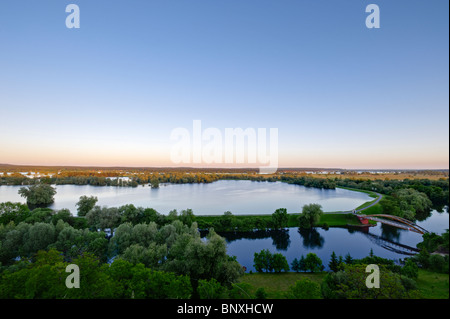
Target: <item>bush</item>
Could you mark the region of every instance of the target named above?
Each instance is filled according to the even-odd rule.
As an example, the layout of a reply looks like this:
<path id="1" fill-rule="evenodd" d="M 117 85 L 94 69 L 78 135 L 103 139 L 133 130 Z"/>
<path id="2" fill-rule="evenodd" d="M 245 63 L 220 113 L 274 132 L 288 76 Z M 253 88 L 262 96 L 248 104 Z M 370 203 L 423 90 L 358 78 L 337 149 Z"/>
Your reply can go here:
<path id="1" fill-rule="evenodd" d="M 406 260 L 405 264 L 401 270 L 401 274 L 408 277 L 412 279 L 417 279 L 418 277 L 418 267 L 416 263 L 410 258 Z"/>
<path id="2" fill-rule="evenodd" d="M 309 279 L 305 278 L 298 281 L 293 285 L 288 288 L 287 298 L 292 299 L 321 299 L 321 292 L 320 287 L 317 283 L 313 282 Z"/>
<path id="3" fill-rule="evenodd" d="M 218 281 L 213 278 L 214 279 L 208 280 L 199 280 L 197 291 L 199 295 L 200 299 L 222 299 L 227 297 L 226 292 L 226 288 L 221 285 Z"/>
<path id="4" fill-rule="evenodd" d="M 258 288 L 255 293 L 255 299 L 267 299 L 267 294 L 264 289 L 264 288 L 260 287 L 262 288 Z"/>
<path id="5" fill-rule="evenodd" d="M 412 290 L 417 290 L 418 288 L 416 281 L 409 277 L 405 277 L 403 275 L 401 278 L 401 282 L 403 286 L 407 291 Z"/>
<path id="6" fill-rule="evenodd" d="M 440 255 L 436 254 L 432 254 L 429 259 L 430 268 L 432 271 L 439 272 L 448 272 L 448 260 L 447 262 L 447 266 L 445 259 Z"/>

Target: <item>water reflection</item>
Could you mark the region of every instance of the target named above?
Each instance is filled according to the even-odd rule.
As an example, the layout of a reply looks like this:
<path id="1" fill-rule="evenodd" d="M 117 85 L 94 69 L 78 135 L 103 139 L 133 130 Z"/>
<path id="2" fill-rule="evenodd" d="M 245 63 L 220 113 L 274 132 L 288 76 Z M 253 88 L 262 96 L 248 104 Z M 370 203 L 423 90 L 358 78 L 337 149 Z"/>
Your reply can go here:
<path id="1" fill-rule="evenodd" d="M 235 241 L 242 240 L 256 240 L 272 238 L 272 245 L 279 251 L 287 251 L 291 244 L 290 233 L 289 229 L 283 229 L 281 230 L 261 230 L 250 232 L 229 232 L 225 233 L 217 232 L 220 236 L 224 237 L 227 243 L 231 243 Z M 306 229 L 298 228 L 298 234 L 300 235 L 302 246 L 309 249 L 322 248 L 325 242 L 324 237 L 314 228 L 310 229 Z"/>
<path id="2" fill-rule="evenodd" d="M 380 227 L 381 229 L 381 237 L 382 237 L 388 240 L 398 242 L 400 239 L 401 233 L 401 229 L 386 224 L 382 224 L 382 222 Z"/>
<path id="3" fill-rule="evenodd" d="M 247 271 L 254 271 L 253 262 L 254 253 L 259 252 L 263 249 L 267 249 L 273 253 L 280 252 L 286 257 L 289 265 L 295 258 L 299 259 L 301 255 L 305 256 L 310 252 L 317 254 L 327 268 L 333 250 L 339 256 L 345 256 L 349 254 L 355 259 L 367 257 L 372 249 L 374 255 L 400 262 L 399 260 L 417 253 L 416 245 L 423 240 L 421 234 L 379 223 L 373 227 L 348 227 L 336 228 L 330 227 L 327 231 L 321 228 L 309 229 L 290 228 L 284 231 L 257 231 L 244 234 L 220 234 L 227 238 L 228 246 L 227 251 L 229 255 L 237 257 L 238 262 L 247 267 Z M 419 225 L 430 231 L 440 234 L 449 228 L 448 213 L 440 213 L 433 211 L 431 216 L 424 221 L 418 222 Z"/>
<path id="4" fill-rule="evenodd" d="M 423 221 L 425 220 L 432 215 L 432 210 L 428 210 L 424 211 L 420 211 L 416 212 L 415 217 L 417 220 L 418 221 Z"/>
<path id="5" fill-rule="evenodd" d="M 398 242 L 394 241 L 392 241 L 382 236 L 375 235 L 368 232 L 363 232 L 368 239 L 372 242 L 378 246 L 395 253 L 401 255 L 410 255 L 408 256 L 414 255 L 420 251 L 417 248 L 402 244 Z"/>
<path id="6" fill-rule="evenodd" d="M 322 248 L 324 244 L 324 239 L 317 230 L 316 228 L 309 229 L 299 228 L 298 231 L 302 239 L 303 247 L 311 249 L 318 248 Z"/>
<path id="7" fill-rule="evenodd" d="M 273 245 L 275 246 L 277 250 L 281 250 L 286 251 L 290 245 L 291 241 L 290 240 L 289 230 L 279 230 L 274 232 L 273 232 L 271 236 L 273 241 Z"/>
<path id="8" fill-rule="evenodd" d="M 272 238 L 272 245 L 278 250 L 282 250 L 284 251 L 288 249 L 291 243 L 289 231 L 288 229 L 283 229 L 281 230 L 259 230 L 248 232 L 225 232 L 227 233 L 219 232 L 217 233 L 221 236 L 224 237 L 228 244 L 229 243 L 243 239 L 248 240 L 254 240 Z M 202 236 L 207 233 L 202 232 Z"/>

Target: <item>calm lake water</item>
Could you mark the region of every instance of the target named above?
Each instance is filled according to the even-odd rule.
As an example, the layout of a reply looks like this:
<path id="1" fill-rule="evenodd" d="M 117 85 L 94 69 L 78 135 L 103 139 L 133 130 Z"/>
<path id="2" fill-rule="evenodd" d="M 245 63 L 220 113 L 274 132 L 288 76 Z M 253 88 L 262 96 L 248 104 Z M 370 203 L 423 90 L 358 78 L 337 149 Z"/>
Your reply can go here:
<path id="1" fill-rule="evenodd" d="M 325 211 L 344 211 L 352 209 L 371 199 L 367 194 L 340 189 L 332 190 L 324 190 L 277 182 L 229 181 L 219 181 L 209 184 L 171 184 L 161 185 L 159 189 L 152 189 L 147 186 L 134 188 L 58 185 L 54 204 L 50 207 L 56 210 L 64 208 L 70 209 L 72 214 L 76 214 L 76 203 L 81 195 L 98 196 L 98 205 L 116 207 L 127 204 L 144 207 L 152 207 L 162 214 L 166 214 L 173 209 L 181 210 L 191 208 L 196 215 L 220 215 L 229 210 L 234 214 L 271 214 L 278 208 L 287 208 L 289 213 L 300 212 L 303 205 L 311 203 L 319 203 Z M 422 242 L 422 236 L 416 233 L 378 224 L 377 226 L 364 229 L 331 228 L 327 230 L 319 228 L 309 231 L 299 232 L 298 228 L 290 228 L 284 231 L 258 232 L 242 235 L 222 234 L 228 242 L 228 254 L 236 256 L 241 265 L 245 266 L 248 271 L 253 270 L 253 254 L 267 248 L 272 252 L 279 252 L 286 256 L 289 264 L 295 259 L 310 252 L 316 253 L 327 267 L 332 251 L 344 257 L 348 252 L 354 258 L 365 258 L 372 248 L 376 256 L 397 260 L 407 257 L 413 253 L 408 247 L 415 248 L 417 243 Z M 429 217 L 417 224 L 432 232 L 440 234 L 449 228 L 448 213 L 433 211 Z M 25 202 L 18 194 L 19 186 L 0 186 L 0 201 Z"/>
<path id="2" fill-rule="evenodd" d="M 286 208 L 289 213 L 300 213 L 303 205 L 313 203 L 321 204 L 324 211 L 341 211 L 350 210 L 371 199 L 367 194 L 340 189 L 332 190 L 324 190 L 279 182 L 231 181 L 222 180 L 206 184 L 164 184 L 157 189 L 153 189 L 147 186 L 141 186 L 134 188 L 126 187 L 60 185 L 56 186 L 57 192 L 54 203 L 49 207 L 56 210 L 66 208 L 76 215 L 76 203 L 82 195 L 97 196 L 98 200 L 97 206 L 117 207 L 127 204 L 133 204 L 137 207 L 152 207 L 162 214 L 167 214 L 174 209 L 181 210 L 189 208 L 197 215 L 220 215 L 229 210 L 234 214 L 272 214 L 277 208 Z M 0 186 L 0 202 L 8 201 L 25 203 L 25 199 L 18 195 L 19 186 Z"/>
<path id="3" fill-rule="evenodd" d="M 345 257 L 348 253 L 355 259 L 363 258 L 369 255 L 371 248 L 376 256 L 395 260 L 397 262 L 414 254 L 408 247 L 415 248 L 418 243 L 422 241 L 422 235 L 409 231 L 378 223 L 376 227 L 368 227 L 367 229 L 333 228 L 326 230 L 319 228 L 311 230 L 300 230 L 296 228 L 290 228 L 285 231 L 274 231 L 267 233 L 262 232 L 249 234 L 242 238 L 238 238 L 230 234 L 221 234 L 228 242 L 228 255 L 236 256 L 239 263 L 247 268 L 247 272 L 251 270 L 255 271 L 253 264 L 254 253 L 259 252 L 263 249 L 267 249 L 273 253 L 281 253 L 286 257 L 289 265 L 295 258 L 299 259 L 301 255 L 305 256 L 311 252 L 317 254 L 322 260 L 326 270 L 328 270 L 328 264 L 333 251 L 339 256 Z M 445 212 L 440 213 L 433 211 L 430 217 L 423 221 L 416 223 L 429 231 L 440 234 L 449 228 L 449 214 Z"/>

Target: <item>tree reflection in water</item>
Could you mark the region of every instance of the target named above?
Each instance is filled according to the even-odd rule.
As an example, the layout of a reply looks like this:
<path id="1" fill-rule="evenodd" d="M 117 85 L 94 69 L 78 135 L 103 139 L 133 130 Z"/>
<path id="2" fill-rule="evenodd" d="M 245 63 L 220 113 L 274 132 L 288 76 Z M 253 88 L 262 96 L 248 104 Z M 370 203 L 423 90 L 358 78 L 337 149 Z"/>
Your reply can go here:
<path id="1" fill-rule="evenodd" d="M 298 231 L 300 235 L 303 239 L 303 246 L 307 248 L 319 248 L 323 247 L 324 243 L 324 239 L 320 234 L 315 228 L 308 229 L 304 228 L 299 228 Z"/>
<path id="2" fill-rule="evenodd" d="M 274 230 L 268 229 L 270 230 L 258 230 L 246 232 L 216 232 L 221 236 L 229 243 L 237 240 L 244 239 L 256 240 L 259 239 L 272 238 L 273 244 L 277 250 L 282 250 L 286 251 L 291 244 L 289 232 L 289 229 L 283 229 L 279 230 L 279 229 Z"/>
<path id="3" fill-rule="evenodd" d="M 257 230 L 249 232 L 217 232 L 220 236 L 224 237 L 227 242 L 230 243 L 237 240 L 244 239 L 256 240 L 259 239 L 272 238 L 273 244 L 277 250 L 282 250 L 286 251 L 289 247 L 291 243 L 289 232 L 289 229 L 282 229 L 280 230 Z M 299 228 L 298 231 L 302 239 L 303 245 L 306 248 L 322 248 L 324 244 L 324 238 L 315 228 L 309 229 Z"/>

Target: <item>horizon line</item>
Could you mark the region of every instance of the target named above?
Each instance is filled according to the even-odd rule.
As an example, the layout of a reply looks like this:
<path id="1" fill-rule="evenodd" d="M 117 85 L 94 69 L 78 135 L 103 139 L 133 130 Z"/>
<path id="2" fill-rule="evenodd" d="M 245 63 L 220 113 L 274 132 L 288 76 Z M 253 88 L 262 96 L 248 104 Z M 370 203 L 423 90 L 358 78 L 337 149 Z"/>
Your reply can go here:
<path id="1" fill-rule="evenodd" d="M 0 167 L 4 166 L 19 167 L 37 167 L 60 168 L 92 168 L 115 169 L 131 168 L 132 169 L 202 169 L 215 169 L 232 170 L 234 169 L 243 170 L 247 169 L 252 170 L 257 170 L 261 167 L 204 167 L 182 166 L 128 166 L 118 165 L 112 166 L 90 165 L 51 165 L 29 164 L 18 164 L 0 163 Z M 406 171 L 449 171 L 449 168 L 344 168 L 322 167 L 294 167 L 291 166 L 287 167 L 280 167 L 276 170 L 287 170 L 291 169 L 304 170 L 315 170 L 360 171 L 399 171 L 397 170 Z"/>

